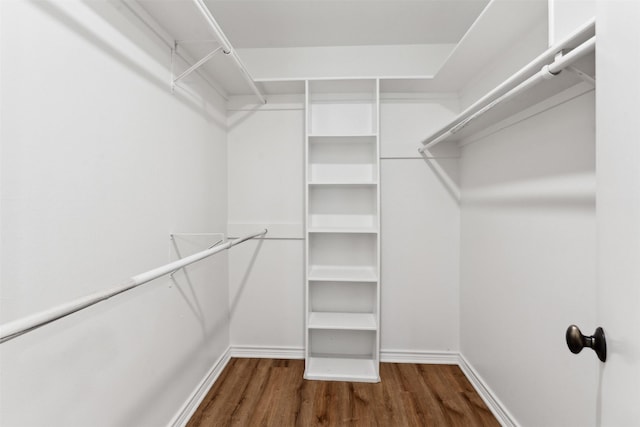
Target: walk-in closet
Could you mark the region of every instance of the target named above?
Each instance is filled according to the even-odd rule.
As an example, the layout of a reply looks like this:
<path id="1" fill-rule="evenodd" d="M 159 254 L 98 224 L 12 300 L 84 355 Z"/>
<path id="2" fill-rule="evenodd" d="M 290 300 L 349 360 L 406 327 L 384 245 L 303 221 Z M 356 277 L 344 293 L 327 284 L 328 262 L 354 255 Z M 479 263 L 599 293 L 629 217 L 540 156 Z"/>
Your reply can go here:
<path id="1" fill-rule="evenodd" d="M 640 103 L 640 2 L 633 0 L 0 0 L 0 427 L 417 426 L 625 427 L 640 426 Z"/>

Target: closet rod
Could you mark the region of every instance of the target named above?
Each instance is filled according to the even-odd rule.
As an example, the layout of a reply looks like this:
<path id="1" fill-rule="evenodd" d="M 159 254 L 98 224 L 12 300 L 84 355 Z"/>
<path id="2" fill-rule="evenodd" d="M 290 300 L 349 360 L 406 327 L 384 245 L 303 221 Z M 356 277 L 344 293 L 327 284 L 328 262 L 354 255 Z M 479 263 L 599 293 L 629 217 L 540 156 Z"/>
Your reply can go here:
<path id="1" fill-rule="evenodd" d="M 533 72 L 537 71 L 556 56 L 556 54 L 587 39 L 595 33 L 595 20 L 591 19 L 566 38 L 545 51 L 528 64 L 492 90 L 460 113 L 457 120 L 463 120 L 476 112 L 492 100 L 508 91 Z M 424 146 L 417 150 L 421 153 L 434 145 L 451 135 L 449 132 L 451 128 L 460 122 L 453 124 L 449 124 L 432 133 L 430 137 L 423 142 Z"/>
<path id="2" fill-rule="evenodd" d="M 473 120 L 485 113 L 499 104 L 509 99 L 513 98 L 544 80 L 552 79 L 556 76 L 564 69 L 570 66 L 572 63 L 595 50 L 596 37 L 594 36 L 566 54 L 560 57 L 550 64 L 542 67 L 542 69 L 524 81 L 475 112 L 469 115 L 452 126 L 444 133 L 429 142 L 423 147 L 417 150 L 422 153 L 436 145 L 460 130 Z"/>
<path id="3" fill-rule="evenodd" d="M 192 0 L 209 25 L 212 31 L 214 36 L 218 41 L 222 47 L 223 53 L 230 56 L 255 94 L 264 105 L 268 102 L 257 87 L 254 80 L 246 68 L 244 64 L 233 49 L 229 41 L 206 5 L 203 0 Z"/>
<path id="4" fill-rule="evenodd" d="M 264 230 L 225 243 L 221 245 L 215 245 L 207 249 L 154 269 L 131 277 L 121 285 L 101 292 L 97 292 L 23 318 L 12 321 L 0 326 L 0 344 L 34 330 L 38 328 L 103 301 L 165 275 L 173 272 L 243 242 L 266 234 L 268 230 Z"/>

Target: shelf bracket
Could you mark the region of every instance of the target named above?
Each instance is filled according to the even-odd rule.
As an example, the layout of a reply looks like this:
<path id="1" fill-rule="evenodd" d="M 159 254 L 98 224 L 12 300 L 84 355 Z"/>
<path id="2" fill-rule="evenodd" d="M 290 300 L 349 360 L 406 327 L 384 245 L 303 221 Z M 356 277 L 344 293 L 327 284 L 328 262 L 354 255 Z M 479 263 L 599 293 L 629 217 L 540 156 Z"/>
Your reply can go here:
<path id="1" fill-rule="evenodd" d="M 596 79 L 590 75 L 576 67 L 572 65 L 567 66 L 563 69 L 576 75 L 585 82 L 589 84 L 594 87 L 596 86 Z M 566 49 L 557 53 L 555 59 L 557 60 L 561 58 L 567 54 L 567 50 Z"/>
<path id="2" fill-rule="evenodd" d="M 171 52 L 171 89 L 173 93 L 179 81 L 183 79 L 189 75 L 215 56 L 218 52 L 222 50 L 224 51 L 222 46 L 219 46 L 211 52 L 191 66 L 176 77 L 174 71 L 175 61 L 175 57 L 178 47 L 178 42 L 176 41 L 173 48 Z"/>
<path id="3" fill-rule="evenodd" d="M 596 86 L 596 79 L 590 75 L 579 69 L 573 66 L 569 66 L 564 69 L 575 74 L 584 81 L 594 87 Z"/>

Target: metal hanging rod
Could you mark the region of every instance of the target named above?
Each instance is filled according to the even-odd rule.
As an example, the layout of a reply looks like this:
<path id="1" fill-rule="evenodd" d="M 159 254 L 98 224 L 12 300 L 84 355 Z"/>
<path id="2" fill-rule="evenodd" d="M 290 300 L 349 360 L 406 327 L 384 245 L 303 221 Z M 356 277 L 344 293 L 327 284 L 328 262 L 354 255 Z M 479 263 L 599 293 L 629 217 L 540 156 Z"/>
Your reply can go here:
<path id="1" fill-rule="evenodd" d="M 421 153 L 433 147 L 458 131 L 471 121 L 502 102 L 515 96 L 542 80 L 552 78 L 565 68 L 569 66 L 579 58 L 595 50 L 595 35 L 565 55 L 559 56 L 551 64 L 545 65 L 556 53 L 573 45 L 593 33 L 595 28 L 595 21 L 591 20 L 560 43 L 550 48 L 466 109 L 458 116 L 454 122 L 437 131 L 423 142 L 424 146 L 417 150 Z M 522 79 L 536 69 L 540 70 L 522 82 Z"/>
<path id="2" fill-rule="evenodd" d="M 251 239 L 265 235 L 269 230 L 265 230 L 251 234 L 207 249 L 154 269 L 131 277 L 124 283 L 116 287 L 89 295 L 17 320 L 9 322 L 0 326 L 0 344 L 50 323 L 132 289 L 172 272 Z"/>
<path id="3" fill-rule="evenodd" d="M 560 57 L 551 64 L 543 66 L 541 70 L 504 94 L 489 103 L 474 113 L 466 117 L 453 126 L 447 131 L 429 142 L 423 147 L 418 150 L 421 153 L 431 148 L 457 132 L 463 128 L 472 121 L 501 103 L 516 96 L 542 81 L 554 78 L 565 68 L 580 58 L 594 51 L 595 47 L 595 36 L 574 49 L 566 55 Z"/>
<path id="4" fill-rule="evenodd" d="M 257 87 L 254 80 L 246 68 L 244 64 L 235 52 L 227 38 L 206 5 L 203 0 L 193 0 L 195 5 L 207 22 L 214 36 L 222 47 L 223 52 L 231 58 L 239 69 L 247 83 L 255 94 L 263 104 L 266 104 L 266 99 Z"/>

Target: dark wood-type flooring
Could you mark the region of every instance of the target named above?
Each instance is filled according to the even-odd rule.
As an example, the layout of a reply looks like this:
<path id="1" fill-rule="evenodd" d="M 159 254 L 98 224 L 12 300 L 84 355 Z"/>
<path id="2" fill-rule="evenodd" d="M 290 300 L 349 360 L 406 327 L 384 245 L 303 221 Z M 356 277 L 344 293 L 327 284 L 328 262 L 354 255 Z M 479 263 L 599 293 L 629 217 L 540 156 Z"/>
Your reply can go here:
<path id="1" fill-rule="evenodd" d="M 276 427 L 305 426 L 500 426 L 496 420 L 458 367 L 451 365 L 429 365 L 384 363 L 380 365 L 381 382 L 377 384 L 303 380 L 304 360 L 246 359 L 233 359 L 229 363 L 190 420 L 186 427 L 233 426 L 271 426 Z"/>

